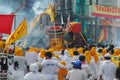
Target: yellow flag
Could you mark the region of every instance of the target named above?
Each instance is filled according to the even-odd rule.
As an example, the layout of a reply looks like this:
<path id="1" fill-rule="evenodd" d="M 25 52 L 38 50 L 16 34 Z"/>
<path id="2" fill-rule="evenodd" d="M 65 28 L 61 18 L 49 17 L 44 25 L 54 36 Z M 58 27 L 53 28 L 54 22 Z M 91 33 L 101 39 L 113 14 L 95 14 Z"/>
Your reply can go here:
<path id="1" fill-rule="evenodd" d="M 4 41 L 0 41 L 0 48 L 4 48 L 5 46 L 5 42 Z"/>
<path id="2" fill-rule="evenodd" d="M 23 36 L 27 34 L 27 24 L 26 19 L 24 19 L 14 32 L 12 32 L 10 36 L 6 39 L 6 41 L 5 45 L 8 46 L 12 43 L 13 43 L 19 39 Z"/>
<path id="3" fill-rule="evenodd" d="M 104 30 L 102 30 L 100 34 L 100 36 L 98 40 L 98 42 L 101 42 L 103 40 L 104 36 Z"/>
<path id="4" fill-rule="evenodd" d="M 41 16 L 45 15 L 44 14 L 44 13 L 49 15 L 50 17 L 51 22 L 53 22 L 54 21 L 55 13 L 53 9 L 53 6 L 51 2 L 48 7 L 44 12 L 39 15 L 34 17 L 32 21 L 31 20 L 30 25 L 31 29 L 36 26 L 36 25 L 39 21 L 41 18 Z"/>
<path id="5" fill-rule="evenodd" d="M 44 13 L 48 14 L 50 17 L 52 23 L 54 20 L 55 14 L 53 10 L 53 5 L 51 4 L 50 3 L 47 9 Z"/>

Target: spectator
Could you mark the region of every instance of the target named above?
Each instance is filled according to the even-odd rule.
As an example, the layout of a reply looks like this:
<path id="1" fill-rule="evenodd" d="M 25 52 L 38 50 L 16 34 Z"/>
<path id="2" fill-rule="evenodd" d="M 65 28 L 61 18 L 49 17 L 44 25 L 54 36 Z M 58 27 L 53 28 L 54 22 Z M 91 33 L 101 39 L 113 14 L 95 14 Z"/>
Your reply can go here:
<path id="1" fill-rule="evenodd" d="M 81 60 L 82 67 L 81 65 L 82 70 L 86 72 L 87 76 L 86 74 L 87 78 L 90 78 L 91 74 L 90 70 L 90 66 L 86 63 L 85 56 L 84 55 L 80 55 L 79 58 L 80 62 Z"/>
<path id="2" fill-rule="evenodd" d="M 79 60 L 79 55 L 78 51 L 74 51 L 73 54 L 74 55 L 72 59 L 71 58 L 71 63 L 75 61 L 75 60 Z"/>
<path id="3" fill-rule="evenodd" d="M 42 68 L 42 72 L 47 78 L 47 80 L 56 80 L 57 79 L 56 75 L 57 77 L 57 72 L 58 68 L 61 68 L 66 69 L 66 66 L 65 66 L 61 64 L 55 60 L 52 59 L 52 53 L 51 52 L 47 52 L 46 51 L 45 56 L 46 59 L 42 61 L 41 66 L 42 64 L 43 70 Z"/>
<path id="4" fill-rule="evenodd" d="M 66 77 L 66 80 L 86 80 L 87 79 L 85 71 L 81 70 L 81 62 L 78 60 L 77 60 L 72 63 L 73 65 L 73 69 L 69 71 Z"/>
<path id="5" fill-rule="evenodd" d="M 19 65 L 20 67 L 19 62 L 15 61 L 14 64 L 14 68 L 12 72 L 12 80 L 23 80 L 24 75 L 24 71 L 19 70 Z"/>
<path id="6" fill-rule="evenodd" d="M 28 49 L 25 56 L 27 63 L 27 70 L 29 73 L 29 66 L 34 63 L 38 61 L 38 57 L 37 53 L 36 53 L 34 48 L 32 47 L 30 47 L 29 50 Z"/>
<path id="7" fill-rule="evenodd" d="M 42 74 L 41 73 L 42 67 L 40 63 L 39 65 L 35 63 L 33 64 L 31 64 L 30 67 L 30 72 L 29 72 L 24 76 L 24 80 L 46 80 L 45 76 Z M 40 72 L 38 72 L 39 69 Z"/>

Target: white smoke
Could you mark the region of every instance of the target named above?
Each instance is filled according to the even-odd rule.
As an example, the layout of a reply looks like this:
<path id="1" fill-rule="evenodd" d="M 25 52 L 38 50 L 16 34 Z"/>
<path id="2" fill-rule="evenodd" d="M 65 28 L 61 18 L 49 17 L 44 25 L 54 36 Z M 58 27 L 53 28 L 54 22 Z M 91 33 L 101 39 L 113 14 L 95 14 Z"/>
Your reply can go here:
<path id="1" fill-rule="evenodd" d="M 33 10 L 36 15 L 40 15 L 42 13 L 47 9 L 49 4 L 52 3 L 54 3 L 54 0 L 39 0 L 35 2 L 32 9 L 33 9 Z"/>
<path id="2" fill-rule="evenodd" d="M 16 17 L 16 27 L 15 25 L 16 29 L 20 23 L 21 23 L 25 16 L 26 16 L 27 21 L 28 25 L 28 32 L 30 28 L 29 24 L 32 19 L 37 15 L 39 15 L 45 11 L 48 7 L 48 5 L 51 3 L 53 3 L 57 0 L 33 0 L 33 1 L 31 0 L 0 0 L 0 14 L 9 14 L 17 9 L 23 2 L 24 1 L 26 2 L 26 5 L 23 7 L 18 11 L 17 10 Z M 40 24 L 38 23 L 37 25 L 26 38 L 27 38 L 27 43 L 28 45 L 26 46 L 32 46 L 30 45 L 37 47 L 41 47 L 45 48 L 48 47 L 49 44 L 48 37 L 49 39 L 48 35 L 43 31 L 50 25 L 44 26 L 44 30 L 40 28 Z M 24 40 L 19 40 L 22 41 L 24 44 Z M 13 26 L 14 28 L 14 25 Z"/>
<path id="3" fill-rule="evenodd" d="M 6 5 L 0 5 L 0 14 L 9 14 L 14 10 L 10 7 L 12 6 Z"/>

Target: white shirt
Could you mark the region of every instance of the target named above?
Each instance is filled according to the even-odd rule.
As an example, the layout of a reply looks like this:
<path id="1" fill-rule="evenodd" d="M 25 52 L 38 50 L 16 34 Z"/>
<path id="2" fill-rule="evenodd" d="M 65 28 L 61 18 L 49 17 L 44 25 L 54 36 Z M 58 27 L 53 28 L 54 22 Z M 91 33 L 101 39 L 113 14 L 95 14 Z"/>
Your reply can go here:
<path id="1" fill-rule="evenodd" d="M 82 62 L 81 68 L 83 68 L 81 70 L 85 71 L 88 77 L 88 74 L 91 74 L 90 67 L 88 64 Z"/>
<path id="2" fill-rule="evenodd" d="M 89 67 L 90 65 L 90 70 L 92 75 L 91 78 L 92 79 L 98 78 L 97 77 L 97 75 L 98 71 L 97 73 L 98 69 L 97 65 L 99 64 L 95 63 L 94 58 L 95 57 L 91 57 L 90 63 Z"/>
<path id="3" fill-rule="evenodd" d="M 27 52 L 25 56 L 25 57 L 27 61 L 27 65 L 29 66 L 37 61 L 38 61 L 38 57 L 37 53 L 33 52 Z"/>
<path id="4" fill-rule="evenodd" d="M 71 59 L 72 58 L 68 55 L 64 55 L 62 59 L 61 60 L 66 62 L 66 66 L 70 69 L 72 68 Z"/>
<path id="5" fill-rule="evenodd" d="M 43 60 L 42 64 L 41 62 L 42 68 L 42 73 L 44 74 L 48 74 L 52 75 L 56 74 L 58 68 L 67 68 L 63 65 L 62 65 L 58 62 L 54 60 L 50 59 L 45 59 L 47 60 Z"/>
<path id="6" fill-rule="evenodd" d="M 64 55 L 59 55 L 59 61 L 61 61 L 63 59 Z"/>
<path id="7" fill-rule="evenodd" d="M 41 58 L 40 55 L 42 53 L 38 53 L 38 61 L 41 63 L 42 62 L 44 58 Z"/>
<path id="8" fill-rule="evenodd" d="M 23 71 L 25 71 L 27 64 L 25 57 L 21 56 L 14 56 L 14 63 L 16 60 L 19 64 L 19 66 L 18 70 Z"/>
<path id="9" fill-rule="evenodd" d="M 12 75 L 12 80 L 23 80 L 24 76 L 24 71 L 13 70 Z"/>
<path id="10" fill-rule="evenodd" d="M 113 64 L 110 60 L 106 60 L 101 64 L 100 69 L 100 73 L 98 74 L 102 75 L 103 79 L 104 80 L 114 80 L 114 76 L 116 72 L 116 67 L 114 63 Z"/>
<path id="11" fill-rule="evenodd" d="M 45 76 L 38 72 L 36 73 L 31 72 L 27 73 L 24 77 L 24 80 L 46 80 Z"/>
<path id="12" fill-rule="evenodd" d="M 87 77 L 86 76 L 85 72 L 83 70 L 77 69 L 72 69 L 74 70 L 70 70 L 67 75 L 66 78 L 66 79 L 73 80 L 86 80 Z"/>
<path id="13" fill-rule="evenodd" d="M 71 63 L 77 60 L 79 60 L 79 55 L 76 55 L 78 56 L 74 56 L 71 60 Z"/>

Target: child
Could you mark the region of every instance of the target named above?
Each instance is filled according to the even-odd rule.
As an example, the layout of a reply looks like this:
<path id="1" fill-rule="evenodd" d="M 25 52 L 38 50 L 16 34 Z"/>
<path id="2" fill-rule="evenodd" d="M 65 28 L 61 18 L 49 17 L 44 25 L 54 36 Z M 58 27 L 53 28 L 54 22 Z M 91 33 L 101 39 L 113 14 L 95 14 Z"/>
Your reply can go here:
<path id="1" fill-rule="evenodd" d="M 77 60 L 72 63 L 73 65 L 73 69 L 69 71 L 66 77 L 66 80 L 86 80 L 87 79 L 85 71 L 81 70 L 81 62 L 78 60 Z"/>

